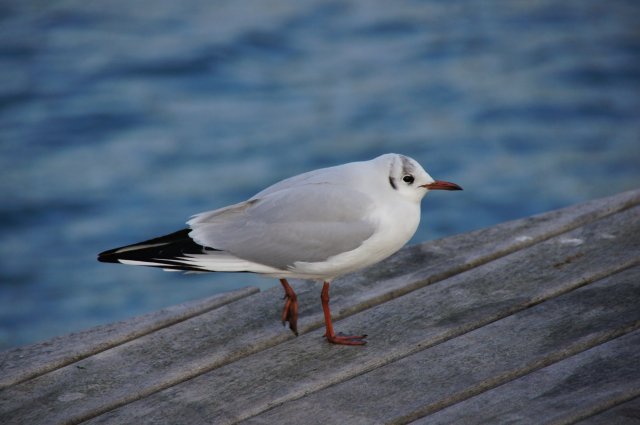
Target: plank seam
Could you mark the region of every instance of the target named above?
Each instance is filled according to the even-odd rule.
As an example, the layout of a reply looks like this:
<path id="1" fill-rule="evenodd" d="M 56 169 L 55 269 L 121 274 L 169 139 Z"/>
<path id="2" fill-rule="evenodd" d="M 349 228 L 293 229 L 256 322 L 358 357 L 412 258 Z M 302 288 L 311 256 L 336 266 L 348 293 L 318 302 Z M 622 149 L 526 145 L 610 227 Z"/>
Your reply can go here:
<path id="1" fill-rule="evenodd" d="M 640 397 L 640 388 L 636 391 L 633 391 L 628 394 L 625 394 L 610 400 L 607 400 L 599 404 L 594 405 L 591 409 L 569 418 L 563 418 L 548 425 L 570 424 L 574 424 L 612 409 L 637 398 Z"/>
<path id="2" fill-rule="evenodd" d="M 98 344 L 79 354 L 68 357 L 41 367 L 21 376 L 19 375 L 14 379 L 0 383 L 0 390 L 14 386 L 78 362 L 94 355 L 119 346 L 136 339 L 193 318 L 255 294 L 259 292 L 259 288 L 247 287 L 245 291 L 229 298 L 223 302 L 183 315 L 177 314 L 176 317 L 166 319 L 168 321 L 158 325 L 148 327 L 143 330 L 133 333 L 125 337 L 118 338 L 112 342 L 108 342 L 104 345 Z"/>
<path id="3" fill-rule="evenodd" d="M 379 298 L 384 302 L 401 296 L 432 283 L 444 280 L 448 278 L 515 252 L 542 242 L 585 225 L 605 218 L 617 213 L 633 207 L 640 203 L 640 199 L 631 198 L 613 206 L 609 205 L 577 217 L 572 221 L 558 228 L 530 240 L 515 244 L 505 249 L 501 249 L 480 257 L 447 272 L 441 273 L 423 280 L 418 280 L 406 290 L 394 290 Z M 67 423 L 77 423 L 88 420 L 166 389 L 199 376 L 212 370 L 270 348 L 283 341 L 280 337 L 255 346 L 251 349 L 232 358 L 226 359 L 175 380 L 161 384 L 135 396 L 117 401 L 107 406 L 103 406 L 69 419 Z M 458 335 L 448 335 L 440 340 L 428 345 L 419 345 L 413 350 L 385 363 L 391 362 L 423 350 L 452 338 L 471 331 L 506 316 L 501 316 L 471 328 L 462 330 Z M 351 309 L 342 310 L 339 314 L 339 319 L 343 318 L 367 309 L 373 305 L 371 299 Z M 307 327 L 304 333 L 310 332 L 320 327 L 322 323 Z M 117 346 L 136 338 L 131 338 L 109 348 Z M 162 328 L 147 332 L 143 335 L 152 333 Z M 66 366 L 79 360 L 75 359 L 64 366 Z M 527 305 L 516 310 L 516 312 L 531 305 Z M 349 379 L 370 370 L 365 370 Z M 332 383 L 322 388 L 336 384 Z"/>
<path id="4" fill-rule="evenodd" d="M 574 291 L 583 287 L 619 273 L 632 267 L 640 265 L 640 259 L 628 262 L 617 268 L 611 269 L 593 276 L 578 283 L 570 288 L 558 291 L 543 299 L 535 299 L 531 302 L 511 309 L 501 314 L 459 329 L 458 332 L 447 334 L 427 344 L 419 344 L 413 349 L 376 363 L 347 378 L 341 377 L 332 382 L 327 382 L 312 389 L 306 388 L 297 394 L 291 393 L 283 400 L 274 400 L 272 404 L 262 410 L 253 412 L 245 416 L 237 418 L 237 420 L 231 423 L 235 424 L 269 411 L 285 403 L 297 400 L 305 396 L 312 394 L 353 379 L 370 372 L 378 368 L 398 361 L 415 354 L 471 332 L 542 303 Z M 634 328 L 627 331 L 625 333 L 631 332 L 640 326 L 640 322 L 634 324 Z M 516 379 L 520 376 L 516 376 L 497 385 L 501 385 L 511 380 Z M 615 334 L 611 339 L 623 336 Z M 589 346 L 579 351 L 583 351 L 593 346 Z M 539 367 L 546 367 L 554 362 Z M 428 413 L 429 414 L 441 409 L 440 408 Z M 420 416 L 410 420 L 412 421 L 420 418 Z M 557 361 L 564 360 L 564 356 Z M 478 395 L 474 393 L 469 397 Z M 491 389 L 492 387 L 478 393 Z"/>
<path id="5" fill-rule="evenodd" d="M 430 415 L 441 410 L 493 389 L 541 369 L 549 366 L 602 344 L 613 340 L 640 329 L 640 321 L 636 321 L 629 325 L 580 344 L 575 344 L 560 351 L 552 354 L 529 365 L 516 370 L 499 375 L 492 379 L 482 382 L 478 386 L 461 391 L 449 397 L 397 418 L 387 423 L 390 425 L 405 425 Z M 557 423 L 567 423 L 564 420 Z M 586 414 L 585 418 L 591 416 Z M 582 418 L 576 418 L 577 421 Z"/>
<path id="6" fill-rule="evenodd" d="M 352 376 L 324 384 L 311 390 L 307 389 L 299 394 L 289 394 L 286 400 L 276 401 L 266 408 L 237 419 L 244 420 L 253 417 L 286 402 L 293 401 L 304 396 L 354 378 L 373 369 L 396 361 L 482 327 L 540 303 L 554 298 L 611 275 L 615 274 L 640 263 L 640 258 L 591 276 L 568 289 L 552 293 L 545 297 L 514 308 L 500 315 L 461 329 L 457 333 L 446 335 L 430 344 L 418 345 L 414 349 L 389 358 L 379 364 L 362 370 Z M 277 345 L 281 342 L 279 338 L 264 342 L 252 350 L 247 350 L 242 355 L 227 359 L 205 368 L 200 369 L 173 381 L 168 382 L 140 393 L 133 397 L 127 398 L 71 419 L 68 423 L 75 424 L 91 419 L 164 390 L 195 378 L 210 371 L 221 367 Z M 514 250 L 504 250 L 500 252 L 509 251 L 504 254 L 483 262 L 479 266 L 524 248 L 538 244 L 552 238 L 571 231 L 579 227 L 598 221 L 635 206 L 638 202 L 624 204 L 624 208 L 611 210 L 606 214 L 593 217 L 594 213 L 588 214 L 590 221 L 579 220 L 578 224 L 571 222 L 572 226 L 565 227 L 560 231 L 555 232 L 550 236 L 536 239 Z M 354 309 L 351 314 L 345 315 L 343 310 L 338 320 L 363 311 L 375 305 L 368 301 L 360 304 L 361 309 Z M 441 273 L 438 277 L 445 276 L 438 280 L 426 279 L 431 283 L 439 282 L 457 274 L 469 271 L 473 266 L 455 273 Z M 390 291 L 394 295 L 393 299 L 411 292 L 427 285 L 423 285 L 409 291 Z M 301 334 L 305 334 L 322 327 L 322 322 L 317 324 L 308 326 Z M 494 257 L 493 254 L 486 257 Z"/>

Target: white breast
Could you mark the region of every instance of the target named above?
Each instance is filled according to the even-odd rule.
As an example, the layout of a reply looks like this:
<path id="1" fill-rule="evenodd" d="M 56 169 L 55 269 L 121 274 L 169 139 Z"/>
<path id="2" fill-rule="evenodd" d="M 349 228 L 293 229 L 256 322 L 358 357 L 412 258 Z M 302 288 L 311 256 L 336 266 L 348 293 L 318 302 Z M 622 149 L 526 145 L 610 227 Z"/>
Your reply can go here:
<path id="1" fill-rule="evenodd" d="M 286 275 L 293 277 L 311 279 L 321 279 L 329 281 L 340 276 L 360 269 L 376 263 L 388 257 L 396 252 L 409 241 L 417 229 L 420 219 L 420 204 L 404 200 L 396 200 L 392 203 L 386 203 L 384 208 L 379 208 L 373 211 L 367 219 L 377 224 L 377 229 L 374 234 L 356 249 L 333 256 L 322 262 L 296 262 Z"/>

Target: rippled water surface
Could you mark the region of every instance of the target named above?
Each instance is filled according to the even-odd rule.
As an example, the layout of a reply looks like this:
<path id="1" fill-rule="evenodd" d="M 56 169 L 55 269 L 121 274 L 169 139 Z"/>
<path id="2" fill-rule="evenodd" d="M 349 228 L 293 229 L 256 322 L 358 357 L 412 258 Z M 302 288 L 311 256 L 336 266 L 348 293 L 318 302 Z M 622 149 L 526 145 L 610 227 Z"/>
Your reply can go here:
<path id="1" fill-rule="evenodd" d="M 242 200 L 279 179 L 312 169 L 397 151 L 417 158 L 434 177 L 460 183 L 465 192 L 433 193 L 423 203 L 423 222 L 412 243 L 451 235 L 638 187 L 640 180 L 640 2 L 580 0 L 556 1 L 251 1 L 10 1 L 0 4 L 0 346 L 6 348 L 105 323 L 245 285 L 269 286 L 275 282 L 246 274 L 185 275 L 95 262 L 98 251 L 177 230 L 191 214 Z"/>

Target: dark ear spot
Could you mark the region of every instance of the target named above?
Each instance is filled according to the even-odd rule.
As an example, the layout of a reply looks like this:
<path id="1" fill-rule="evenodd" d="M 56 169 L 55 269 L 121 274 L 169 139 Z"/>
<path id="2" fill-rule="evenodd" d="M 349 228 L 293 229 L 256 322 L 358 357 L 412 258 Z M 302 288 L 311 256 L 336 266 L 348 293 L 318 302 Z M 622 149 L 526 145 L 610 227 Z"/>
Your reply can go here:
<path id="1" fill-rule="evenodd" d="M 389 182 L 391 186 L 394 190 L 397 190 L 397 187 L 395 183 L 395 179 L 393 177 L 389 176 Z"/>

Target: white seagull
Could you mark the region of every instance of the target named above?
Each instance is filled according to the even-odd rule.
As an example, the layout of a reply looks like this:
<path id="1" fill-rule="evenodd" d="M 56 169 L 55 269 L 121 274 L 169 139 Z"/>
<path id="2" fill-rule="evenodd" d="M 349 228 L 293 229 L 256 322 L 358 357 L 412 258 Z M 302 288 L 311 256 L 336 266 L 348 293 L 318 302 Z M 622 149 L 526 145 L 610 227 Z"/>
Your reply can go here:
<path id="1" fill-rule="evenodd" d="M 291 330 L 297 335 L 298 304 L 296 294 L 287 282 L 288 278 L 323 280 L 321 298 L 328 341 L 335 344 L 364 345 L 366 335 L 350 336 L 334 333 L 329 306 L 329 284 L 338 277 L 376 263 L 398 251 L 414 234 L 419 224 L 421 199 L 431 190 L 463 190 L 458 184 L 435 180 L 413 159 L 399 154 L 385 154 L 368 161 L 354 162 L 304 173 L 281 181 L 265 189 L 246 201 L 222 208 L 197 214 L 187 221 L 188 228 L 161 237 L 99 253 L 98 261 L 156 267 L 165 269 L 204 272 L 251 272 L 280 279 L 285 292 L 285 302 L 281 322 L 288 322 Z"/>

